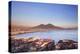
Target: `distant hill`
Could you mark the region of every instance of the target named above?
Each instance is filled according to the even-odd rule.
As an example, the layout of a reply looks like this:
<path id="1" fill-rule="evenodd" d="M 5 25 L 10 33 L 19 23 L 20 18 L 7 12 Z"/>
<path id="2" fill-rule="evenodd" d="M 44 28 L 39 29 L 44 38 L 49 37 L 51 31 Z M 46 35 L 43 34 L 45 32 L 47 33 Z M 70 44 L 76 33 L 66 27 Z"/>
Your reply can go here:
<path id="1" fill-rule="evenodd" d="M 77 27 L 75 28 L 65 28 L 57 26 L 50 24 L 45 24 L 47 25 L 41 24 L 33 27 L 24 26 L 18 25 L 11 25 L 11 30 L 12 32 L 19 31 L 41 31 L 52 30 L 56 29 L 57 30 L 70 30 L 79 29 Z"/>
<path id="2" fill-rule="evenodd" d="M 75 28 L 65 28 L 65 30 L 78 30 L 78 27 L 73 27 Z"/>
<path id="3" fill-rule="evenodd" d="M 12 30 L 8 32 L 11 32 L 11 35 L 21 34 L 25 33 L 38 32 L 42 32 L 54 30 L 74 30 L 79 28 L 75 27 L 77 28 L 64 28 L 50 24 L 43 25 L 45 24 L 41 24 L 33 27 L 24 26 L 20 25 L 8 25 L 12 28 L 9 30 Z"/>
<path id="4" fill-rule="evenodd" d="M 60 27 L 50 24 L 45 24 L 47 25 L 41 24 L 32 28 L 35 29 L 33 28 L 42 29 L 65 29 L 61 27 Z"/>

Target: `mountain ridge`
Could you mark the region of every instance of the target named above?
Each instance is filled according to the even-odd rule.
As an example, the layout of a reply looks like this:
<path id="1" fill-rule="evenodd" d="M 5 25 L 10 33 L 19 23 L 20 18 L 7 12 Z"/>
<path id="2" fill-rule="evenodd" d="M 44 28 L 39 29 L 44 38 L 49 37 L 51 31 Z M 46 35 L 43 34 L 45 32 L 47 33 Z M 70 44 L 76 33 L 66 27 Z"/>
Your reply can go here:
<path id="1" fill-rule="evenodd" d="M 47 25 L 41 24 L 40 25 L 32 27 L 32 28 L 36 28 L 45 29 L 64 29 L 64 28 L 57 26 L 50 24 L 45 24 Z"/>

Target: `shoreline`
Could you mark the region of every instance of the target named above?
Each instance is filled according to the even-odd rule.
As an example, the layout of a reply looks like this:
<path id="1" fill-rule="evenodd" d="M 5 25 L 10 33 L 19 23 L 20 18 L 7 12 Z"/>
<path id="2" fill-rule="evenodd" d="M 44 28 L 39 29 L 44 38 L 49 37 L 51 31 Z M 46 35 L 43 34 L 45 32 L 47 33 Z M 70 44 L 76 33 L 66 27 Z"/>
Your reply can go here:
<path id="1" fill-rule="evenodd" d="M 55 41 L 51 39 L 35 39 L 35 36 L 34 38 L 32 37 L 28 38 L 23 39 L 25 38 L 19 39 L 14 39 L 14 37 L 11 41 L 11 46 L 12 44 L 11 51 L 12 52 L 14 53 L 19 52 L 24 52 L 22 51 L 27 52 L 29 52 L 32 51 L 30 52 L 37 51 L 35 52 L 40 51 L 45 51 L 58 50 L 64 50 L 68 49 L 66 50 L 71 49 L 78 49 L 78 42 L 75 42 L 77 41 L 67 39 L 63 40 L 59 40 L 57 44 L 55 44 Z M 17 45 L 16 46 L 16 44 L 17 44 Z M 20 50 L 21 49 L 23 50 Z"/>
<path id="2" fill-rule="evenodd" d="M 20 34 L 31 33 L 40 32 L 44 32 L 53 31 L 51 30 L 32 30 L 34 31 L 30 30 L 32 31 L 22 31 L 10 32 L 11 36 L 17 35 Z M 57 31 L 60 31 L 58 30 L 54 29 Z"/>

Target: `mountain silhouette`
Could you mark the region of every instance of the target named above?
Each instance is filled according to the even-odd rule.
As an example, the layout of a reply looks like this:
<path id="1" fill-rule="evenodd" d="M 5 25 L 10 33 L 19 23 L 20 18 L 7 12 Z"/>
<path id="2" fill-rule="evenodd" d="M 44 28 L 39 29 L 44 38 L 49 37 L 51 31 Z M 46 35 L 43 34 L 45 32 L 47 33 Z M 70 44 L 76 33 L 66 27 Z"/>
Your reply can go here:
<path id="1" fill-rule="evenodd" d="M 39 25 L 32 28 L 34 28 L 45 29 L 64 29 L 62 27 L 54 26 L 56 25 L 49 24 L 43 25 L 45 24 L 41 24 Z"/>

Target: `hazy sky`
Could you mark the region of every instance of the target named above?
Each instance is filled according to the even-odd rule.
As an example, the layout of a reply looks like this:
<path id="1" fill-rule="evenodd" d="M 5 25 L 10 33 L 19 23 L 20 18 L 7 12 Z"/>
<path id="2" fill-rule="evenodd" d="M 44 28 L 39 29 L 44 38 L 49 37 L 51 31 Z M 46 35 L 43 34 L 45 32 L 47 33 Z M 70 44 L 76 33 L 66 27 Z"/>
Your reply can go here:
<path id="1" fill-rule="evenodd" d="M 12 13 L 11 17 L 12 15 L 11 19 L 12 17 L 12 22 L 15 23 L 16 23 L 28 26 L 35 26 L 41 24 L 46 24 L 50 23 L 57 26 L 66 27 L 76 27 L 77 25 L 78 18 L 77 13 L 78 9 L 77 11 L 78 7 L 77 5 L 71 5 L 57 4 L 53 4 L 39 3 L 32 3 L 28 2 L 30 3 L 26 2 L 12 2 Z"/>

